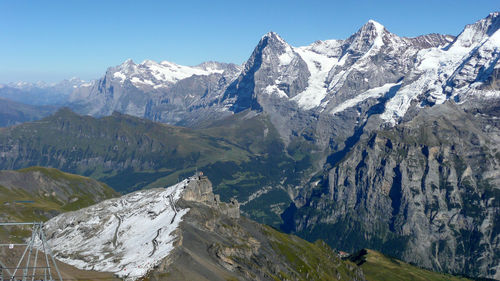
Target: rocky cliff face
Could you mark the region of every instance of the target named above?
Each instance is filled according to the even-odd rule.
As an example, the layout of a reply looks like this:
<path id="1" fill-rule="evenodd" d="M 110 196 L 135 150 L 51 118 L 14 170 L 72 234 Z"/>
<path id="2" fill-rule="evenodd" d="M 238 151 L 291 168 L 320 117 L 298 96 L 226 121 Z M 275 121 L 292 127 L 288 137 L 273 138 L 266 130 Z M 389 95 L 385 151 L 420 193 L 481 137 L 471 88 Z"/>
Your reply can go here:
<path id="1" fill-rule="evenodd" d="M 182 199 L 189 201 L 193 201 L 203 203 L 208 205 L 213 208 L 217 209 L 222 214 L 231 218 L 236 218 L 236 219 L 240 217 L 240 205 L 236 199 L 231 199 L 229 203 L 225 203 L 220 201 L 220 196 L 213 193 L 212 183 L 208 180 L 209 179 L 201 174 L 196 175 L 188 181 L 185 189 L 182 195 Z"/>
<path id="2" fill-rule="evenodd" d="M 290 222 L 298 232 L 313 240 L 318 237 L 331 237 L 328 241 L 332 246 L 351 251 L 362 246 L 377 248 L 407 261 L 438 270 L 477 276 L 499 278 L 500 248 L 500 198 L 499 150 L 500 130 L 496 115 L 472 114 L 449 102 L 420 112 L 413 120 L 390 129 L 379 131 L 360 141 L 345 158 L 335 165 L 311 191 L 296 201 L 297 206 L 287 210 L 294 215 Z"/>

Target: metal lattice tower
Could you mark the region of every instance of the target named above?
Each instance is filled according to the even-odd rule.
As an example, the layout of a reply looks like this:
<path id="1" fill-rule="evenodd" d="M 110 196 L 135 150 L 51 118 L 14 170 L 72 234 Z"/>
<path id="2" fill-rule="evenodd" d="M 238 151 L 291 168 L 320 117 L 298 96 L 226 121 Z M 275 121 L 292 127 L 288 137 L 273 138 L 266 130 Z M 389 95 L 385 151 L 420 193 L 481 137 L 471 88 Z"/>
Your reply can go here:
<path id="1" fill-rule="evenodd" d="M 15 227 L 32 225 L 32 229 L 31 236 L 27 242 L 18 244 L 8 243 L 1 243 L 0 247 L 9 247 L 9 250 L 13 250 L 14 247 L 25 246 L 23 253 L 17 262 L 15 266 L 7 267 L 0 259 L 0 281 L 15 281 L 19 280 L 26 281 L 30 280 L 32 281 L 37 280 L 52 281 L 56 280 L 53 275 L 53 268 L 56 272 L 59 281 L 63 280 L 53 255 L 46 241 L 45 235 L 43 231 L 43 222 L 0 222 L 0 226 L 5 227 Z M 41 256 L 39 262 L 39 255 Z"/>

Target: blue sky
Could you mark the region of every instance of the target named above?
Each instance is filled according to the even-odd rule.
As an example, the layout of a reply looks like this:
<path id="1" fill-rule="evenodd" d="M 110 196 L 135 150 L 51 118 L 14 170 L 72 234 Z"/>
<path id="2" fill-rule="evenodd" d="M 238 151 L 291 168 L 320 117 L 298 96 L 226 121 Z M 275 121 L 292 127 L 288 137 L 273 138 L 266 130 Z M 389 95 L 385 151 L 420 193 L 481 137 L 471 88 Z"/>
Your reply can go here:
<path id="1" fill-rule="evenodd" d="M 311 0 L 263 1 L 259 0 L 245 1 L 234 0 L 230 1 L 205 0 L 193 1 L 127 1 L 85 0 L 46 1 L 0 0 L 0 83 L 16 81 L 41 81 L 53 82 L 76 76 L 85 79 L 94 79 L 103 75 L 107 67 L 119 64 L 128 58 L 140 62 L 146 59 L 167 60 L 180 64 L 193 65 L 210 60 L 242 64 L 249 56 L 262 35 L 269 31 L 275 31 L 293 46 L 308 45 L 316 40 L 333 39 L 344 39 L 353 33 L 371 18 L 384 25 L 388 30 L 401 36 L 415 36 L 434 32 L 456 35 L 468 24 L 485 17 L 491 12 L 500 10 L 500 0 L 378 1 L 361 0 L 351 1 L 323 1 Z"/>

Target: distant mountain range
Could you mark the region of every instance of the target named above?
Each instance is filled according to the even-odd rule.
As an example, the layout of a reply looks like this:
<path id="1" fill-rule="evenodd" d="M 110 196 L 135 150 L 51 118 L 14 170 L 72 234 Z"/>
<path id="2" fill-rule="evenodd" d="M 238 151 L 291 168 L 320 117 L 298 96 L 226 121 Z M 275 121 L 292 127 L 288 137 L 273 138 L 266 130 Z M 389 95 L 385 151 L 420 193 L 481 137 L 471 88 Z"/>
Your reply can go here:
<path id="1" fill-rule="evenodd" d="M 432 34 L 411 38 L 399 37 L 374 20 L 368 22 L 347 39 L 318 41 L 308 46 L 293 47 L 273 31 L 264 35 L 244 66 L 212 62 L 190 67 L 164 62 L 145 61 L 139 64 L 129 60 L 118 66 L 109 68 L 103 77 L 93 82 L 69 81 L 62 87 L 3 85 L 0 89 L 0 97 L 29 96 L 42 89 L 54 89 L 54 102 L 32 102 L 39 105 L 65 105 L 81 115 L 112 116 L 98 119 L 78 116 L 66 110 L 44 120 L 2 130 L 0 166 L 4 168 L 18 168 L 28 165 L 47 165 L 100 178 L 109 184 L 128 182 L 127 191 L 151 185 L 156 180 L 171 181 L 182 173 L 192 172 L 193 165 L 200 165 L 215 177 L 214 183 L 225 197 L 235 196 L 245 203 L 243 210 L 254 218 L 272 224 L 311 240 L 322 237 L 333 247 L 350 251 L 363 247 L 373 248 L 425 267 L 443 271 L 500 279 L 500 172 L 500 122 L 500 30 L 500 13 L 494 12 L 478 22 L 468 25 L 456 36 Z M 122 181 L 124 175 L 132 171 L 137 181 L 142 169 L 144 182 Z M 190 128 L 172 128 L 114 112 Z M 151 151 L 162 151 L 161 157 L 155 158 Z M 178 143 L 172 147 L 169 138 L 177 138 Z M 13 120 L 5 125 L 25 121 Z"/>

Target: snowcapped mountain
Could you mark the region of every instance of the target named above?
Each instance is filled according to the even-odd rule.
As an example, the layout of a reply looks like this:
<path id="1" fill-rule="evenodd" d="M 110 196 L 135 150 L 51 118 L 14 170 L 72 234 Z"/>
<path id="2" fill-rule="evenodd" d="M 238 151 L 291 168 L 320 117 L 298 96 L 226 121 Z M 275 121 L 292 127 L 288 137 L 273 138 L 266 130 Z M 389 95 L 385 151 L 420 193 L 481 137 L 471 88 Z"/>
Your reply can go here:
<path id="1" fill-rule="evenodd" d="M 273 32 L 264 35 L 243 67 L 232 64 L 209 62 L 194 66 L 184 66 L 166 61 L 158 62 L 147 60 L 139 64 L 129 60 L 118 66 L 109 68 L 103 78 L 88 83 L 70 80 L 54 88 L 73 89 L 68 99 L 69 105 L 80 113 L 98 116 L 108 115 L 115 111 L 177 125 L 196 126 L 199 122 L 221 118 L 248 109 L 262 110 L 269 115 L 285 140 L 289 141 L 290 137 L 303 134 L 306 129 L 311 127 L 320 135 L 351 135 L 370 115 L 379 114 L 380 123 L 395 125 L 410 111 L 410 117 L 420 108 L 442 103 L 450 99 L 459 102 L 478 97 L 496 97 L 498 88 L 494 78 L 498 73 L 498 41 L 499 15 L 496 11 L 478 22 L 467 26 L 456 38 L 450 35 L 430 34 L 411 38 L 401 37 L 392 33 L 379 23 L 370 20 L 348 39 L 318 41 L 308 46 L 296 47 L 290 45 L 277 34 Z M 336 123 L 339 119 L 347 123 L 346 127 L 328 129 L 323 124 Z M 43 89 L 48 85 L 27 85 L 17 84 L 16 89 Z M 324 137 L 316 141 L 322 146 L 336 141 Z"/>
<path id="2" fill-rule="evenodd" d="M 500 56 L 500 13 L 491 14 L 486 18 L 466 27 L 452 43 L 443 48 L 431 48 L 418 53 L 415 68 L 405 77 L 402 87 L 391 100 L 387 103 L 387 107 L 381 117 L 387 122 L 394 124 L 405 115 L 413 102 L 417 102 L 422 106 L 441 104 L 448 100 L 452 99 L 459 103 L 471 97 L 483 99 L 494 98 L 500 98 L 499 87 L 488 87 L 492 81 L 494 72 L 500 68 L 499 60 Z"/>
<path id="3" fill-rule="evenodd" d="M 81 113 L 99 116 L 112 114 L 113 110 L 139 117 L 146 117 L 158 121 L 176 124 L 189 118 L 189 111 L 194 107 L 201 107 L 216 99 L 225 85 L 239 72 L 240 68 L 233 64 L 227 64 L 215 62 L 208 62 L 192 67 L 179 65 L 167 61 L 157 62 L 149 60 L 136 64 L 130 59 L 118 66 L 109 68 L 104 77 L 87 86 L 76 89 L 71 95 L 69 101 L 72 107 Z"/>
<path id="4" fill-rule="evenodd" d="M 240 75 L 226 90 L 223 103 L 234 112 L 250 109 L 262 110 L 269 115 L 285 140 L 298 135 L 314 135 L 316 144 L 323 146 L 343 147 L 342 142 L 357 130 L 362 130 L 370 116 L 377 115 L 372 120 L 371 128 L 400 123 L 408 111 L 410 120 L 419 109 L 452 100 L 462 102 L 470 98 L 499 98 L 496 81 L 500 46 L 498 42 L 500 13 L 492 13 L 486 18 L 466 27 L 457 38 L 446 35 L 432 34 L 411 38 L 397 36 L 375 21 L 369 21 L 354 34 L 345 40 L 318 41 L 308 46 L 300 47 L 291 46 L 275 33 L 270 32 L 262 38 Z"/>
<path id="5" fill-rule="evenodd" d="M 433 34 L 412 38 L 403 38 L 391 33 L 380 24 L 374 21 L 369 21 L 354 34 L 345 40 L 334 40 L 318 41 L 308 46 L 298 47 L 291 46 L 275 33 L 271 32 L 265 35 L 258 44 L 239 77 L 226 90 L 223 101 L 232 111 L 237 112 L 247 109 L 261 109 L 269 115 L 285 141 L 290 141 L 294 136 L 313 135 L 316 144 L 325 147 L 329 145 L 338 146 L 367 120 L 369 116 L 385 109 L 384 103 L 393 96 L 406 76 L 415 66 L 415 59 L 420 51 L 431 48 L 442 48 L 453 40 L 452 36 Z"/>
<path id="6" fill-rule="evenodd" d="M 121 65 L 108 71 L 113 72 L 113 77 L 118 79 L 122 84 L 128 79 L 135 87 L 145 87 L 149 86 L 155 89 L 166 87 L 186 78 L 196 75 L 208 75 L 216 73 L 222 74 L 224 71 L 221 64 L 212 64 L 214 65 L 205 64 L 201 66 L 195 67 L 182 66 L 167 61 L 163 61 L 159 63 L 148 59 L 140 64 L 135 64 L 130 58 Z"/>
<path id="7" fill-rule="evenodd" d="M 193 67 L 181 66 L 166 61 L 158 63 L 149 60 L 137 65 L 130 59 L 119 66 L 108 69 L 106 75 L 91 87 L 75 90 L 70 99 L 74 108 L 81 113 L 96 115 L 107 115 L 114 111 L 118 111 L 132 115 L 169 123 L 192 126 L 198 121 L 223 117 L 247 109 L 263 109 L 272 115 L 286 115 L 282 123 L 287 123 L 291 113 L 285 111 L 339 112 L 339 109 L 346 108 L 343 102 L 354 105 L 369 98 L 374 98 L 384 94 L 371 89 L 388 85 L 395 85 L 413 66 L 413 60 L 417 52 L 423 49 L 442 46 L 452 41 L 454 37 L 433 34 L 412 38 L 401 38 L 389 32 L 381 25 L 374 21 L 370 21 L 357 32 L 346 40 L 334 40 L 318 41 L 308 46 L 294 47 L 285 42 L 278 34 L 271 32 L 263 36 L 251 56 L 242 69 L 235 65 L 212 62 Z M 289 138 L 290 132 L 282 132 L 285 138 Z"/>
<path id="8" fill-rule="evenodd" d="M 102 79 L 88 83 L 73 84 L 74 89 L 68 100 L 71 107 L 80 113 L 98 116 L 108 115 L 115 111 L 177 125 L 194 126 L 199 122 L 221 118 L 248 109 L 262 110 L 271 116 L 282 137 L 288 141 L 291 136 L 303 134 L 306 129 L 311 127 L 322 135 L 351 135 L 370 115 L 379 114 L 380 123 L 394 125 L 401 121 L 408 111 L 413 113 L 422 107 L 443 103 L 447 100 L 463 101 L 469 97 L 495 96 L 496 88 L 487 87 L 493 73 L 497 73 L 499 13 L 492 13 L 486 18 L 466 27 L 457 38 L 449 35 L 431 34 L 411 38 L 401 37 L 392 33 L 379 23 L 370 20 L 355 33 L 345 40 L 333 40 L 317 41 L 308 46 L 296 47 L 290 45 L 275 32 L 264 35 L 243 67 L 232 64 L 210 62 L 191 67 L 165 61 L 159 62 L 148 60 L 138 64 L 129 59 L 119 66 L 109 68 Z M 329 129 L 321 124 L 339 121 L 347 122 L 346 127 Z M 333 141 L 325 137 L 316 141 L 323 146 Z"/>

